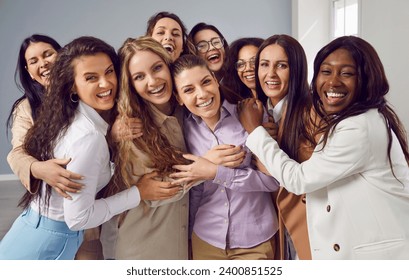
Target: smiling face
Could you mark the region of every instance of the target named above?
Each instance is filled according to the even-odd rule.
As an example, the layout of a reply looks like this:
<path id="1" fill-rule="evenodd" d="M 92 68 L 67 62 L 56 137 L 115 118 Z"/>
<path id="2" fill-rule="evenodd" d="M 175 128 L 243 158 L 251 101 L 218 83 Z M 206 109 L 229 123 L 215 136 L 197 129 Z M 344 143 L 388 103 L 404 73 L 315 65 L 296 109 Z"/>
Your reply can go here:
<path id="1" fill-rule="evenodd" d="M 270 98 L 272 105 L 274 106 L 287 95 L 289 86 L 290 72 L 287 55 L 284 49 L 280 45 L 276 44 L 272 44 L 264 48 L 261 52 L 259 58 L 258 78 L 262 89 L 268 98 Z"/>
<path id="2" fill-rule="evenodd" d="M 163 47 L 167 50 L 171 57 L 172 61 L 174 61 L 180 56 L 183 51 L 183 34 L 181 26 L 174 20 L 170 18 L 164 18 L 158 20 L 153 29 L 152 35 L 151 37 L 162 44 Z"/>
<path id="3" fill-rule="evenodd" d="M 258 49 L 256 46 L 250 45 L 246 45 L 241 48 L 238 54 L 238 57 L 237 62 L 241 63 L 245 63 L 245 67 L 243 71 L 237 71 L 237 73 L 241 81 L 252 91 L 254 97 L 256 94 L 255 71 L 254 63 L 255 59 Z"/>
<path id="4" fill-rule="evenodd" d="M 43 86 L 47 86 L 49 81 L 48 80 L 50 72 L 50 69 L 56 58 L 57 52 L 50 44 L 42 42 L 38 42 L 34 43 L 32 42 L 28 47 L 25 52 L 26 68 L 31 77 L 31 78 L 35 80 Z"/>
<path id="5" fill-rule="evenodd" d="M 323 105 L 325 112 L 329 114 L 333 113 L 337 113 L 343 110 L 353 102 L 356 96 L 357 80 L 357 71 L 356 64 L 350 53 L 344 49 L 337 49 L 329 55 L 326 58 L 322 63 L 316 80 L 316 88 Z"/>
<path id="6" fill-rule="evenodd" d="M 132 80 L 132 83 L 136 91 L 143 99 L 157 107 L 163 113 L 168 114 L 171 108 L 170 102 L 169 101 L 172 95 L 172 82 L 169 68 L 162 58 L 153 52 L 145 50 L 147 51 L 139 51 L 134 54 L 129 63 L 129 74 Z"/>
<path id="7" fill-rule="evenodd" d="M 225 59 L 225 51 L 223 46 L 219 49 L 215 48 L 210 42 L 213 38 L 218 38 L 223 39 L 214 31 L 209 29 L 205 29 L 196 33 L 194 37 L 194 43 L 196 47 L 199 42 L 204 41 L 209 44 L 209 48 L 206 53 L 197 52 L 197 56 L 198 55 L 203 58 L 210 69 L 214 72 L 218 72 L 222 67 L 224 63 Z"/>
<path id="8" fill-rule="evenodd" d="M 117 78 L 113 64 L 108 55 L 104 53 L 98 53 L 95 55 L 87 55 L 79 57 L 73 61 L 74 73 L 74 90 L 78 95 L 81 101 L 93 108 L 99 113 L 109 110 L 114 106 L 117 89 Z"/>
<path id="9" fill-rule="evenodd" d="M 212 131 L 220 118 L 220 112 L 221 102 L 219 85 L 216 79 L 212 73 L 210 73 L 206 67 L 196 66 L 190 69 L 185 69 L 175 76 L 175 84 L 177 91 L 177 97 L 179 102 L 185 105 L 190 112 L 202 118 L 202 119 Z"/>

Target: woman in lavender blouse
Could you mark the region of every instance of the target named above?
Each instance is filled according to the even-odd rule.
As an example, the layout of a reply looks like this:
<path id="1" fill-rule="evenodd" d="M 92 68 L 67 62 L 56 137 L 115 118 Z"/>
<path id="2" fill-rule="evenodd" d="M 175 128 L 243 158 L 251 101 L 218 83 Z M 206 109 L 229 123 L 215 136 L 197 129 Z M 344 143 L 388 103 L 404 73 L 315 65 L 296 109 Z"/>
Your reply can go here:
<path id="1" fill-rule="evenodd" d="M 191 212 L 195 218 L 193 227 L 192 242 L 193 259 L 274 259 L 275 247 L 271 241 L 277 230 L 277 216 L 269 192 L 277 191 L 279 184 L 275 179 L 258 171 L 252 166 L 251 153 L 247 153 L 242 163 L 236 168 L 230 168 L 212 163 L 203 157 L 213 146 L 224 144 L 235 146 L 241 146 L 245 143 L 247 136 L 237 117 L 236 104 L 240 97 L 225 88 L 220 87 L 214 75 L 201 58 L 191 55 L 185 55 L 176 60 L 172 68 L 175 89 L 179 103 L 184 105 L 189 111 L 184 123 L 184 132 L 186 143 L 191 154 L 183 156 L 193 161 L 188 165 L 177 165 L 173 167 L 180 171 L 170 175 L 176 178 L 175 184 L 205 180 L 202 184 L 191 189 Z"/>

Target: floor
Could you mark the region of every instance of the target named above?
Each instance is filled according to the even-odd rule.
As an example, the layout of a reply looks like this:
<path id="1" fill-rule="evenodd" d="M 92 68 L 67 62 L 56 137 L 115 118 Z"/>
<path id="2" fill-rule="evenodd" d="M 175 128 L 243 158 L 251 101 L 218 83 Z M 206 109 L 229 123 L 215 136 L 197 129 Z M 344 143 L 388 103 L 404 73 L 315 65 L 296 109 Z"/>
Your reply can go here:
<path id="1" fill-rule="evenodd" d="M 0 241 L 9 229 L 16 218 L 22 211 L 22 209 L 17 207 L 18 202 L 21 197 L 24 193 L 25 189 L 21 184 L 20 181 L 14 180 L 16 181 L 0 181 Z"/>

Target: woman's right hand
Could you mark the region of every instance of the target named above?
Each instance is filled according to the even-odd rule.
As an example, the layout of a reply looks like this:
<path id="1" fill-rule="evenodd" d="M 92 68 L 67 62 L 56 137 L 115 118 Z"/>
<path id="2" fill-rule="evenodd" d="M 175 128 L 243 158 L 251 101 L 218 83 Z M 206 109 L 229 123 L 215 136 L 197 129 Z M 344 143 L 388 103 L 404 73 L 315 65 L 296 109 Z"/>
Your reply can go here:
<path id="1" fill-rule="evenodd" d="M 271 116 L 268 117 L 268 122 L 263 123 L 262 125 L 273 139 L 277 140 L 278 136 L 278 124 L 276 124 L 273 117 Z"/>
<path id="2" fill-rule="evenodd" d="M 150 173 L 146 174 L 139 178 L 138 182 L 136 184 L 140 194 L 141 200 L 162 200 L 171 198 L 177 194 L 178 192 L 183 191 L 183 187 L 176 185 L 171 185 L 171 183 L 158 180 L 159 175 L 157 171 L 155 171 Z"/>
<path id="3" fill-rule="evenodd" d="M 46 161 L 37 161 L 32 163 L 30 169 L 32 176 L 45 182 L 49 185 L 59 194 L 65 198 L 72 199 L 72 197 L 67 193 L 76 193 L 81 191 L 83 184 L 73 181 L 74 180 L 80 180 L 84 178 L 82 175 L 69 171 L 65 167 L 72 159 L 51 159 Z"/>
<path id="4" fill-rule="evenodd" d="M 118 117 L 117 118 L 112 126 L 111 131 L 111 135 L 112 139 L 114 142 L 118 142 L 121 140 L 131 140 L 142 136 L 143 134 L 143 125 L 142 121 L 138 118 L 128 118 L 125 122 L 120 119 L 122 118 Z"/>
<path id="5" fill-rule="evenodd" d="M 209 161 L 217 165 L 221 165 L 230 168 L 237 168 L 243 161 L 245 157 L 246 153 L 241 146 L 238 146 L 226 144 L 222 144 L 214 147 L 206 153 L 203 157 Z"/>

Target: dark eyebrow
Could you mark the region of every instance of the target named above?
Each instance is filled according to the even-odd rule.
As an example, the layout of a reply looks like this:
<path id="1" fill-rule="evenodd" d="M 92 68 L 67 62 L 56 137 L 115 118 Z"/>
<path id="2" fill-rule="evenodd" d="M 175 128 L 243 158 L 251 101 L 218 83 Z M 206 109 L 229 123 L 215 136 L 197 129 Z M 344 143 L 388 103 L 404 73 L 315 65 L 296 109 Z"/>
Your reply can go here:
<path id="1" fill-rule="evenodd" d="M 343 64 L 338 66 L 343 67 L 350 67 L 355 69 L 357 68 L 356 65 L 348 64 Z M 322 61 L 321 66 L 324 65 L 330 66 L 334 66 L 335 65 L 328 62 L 323 62 Z"/>

